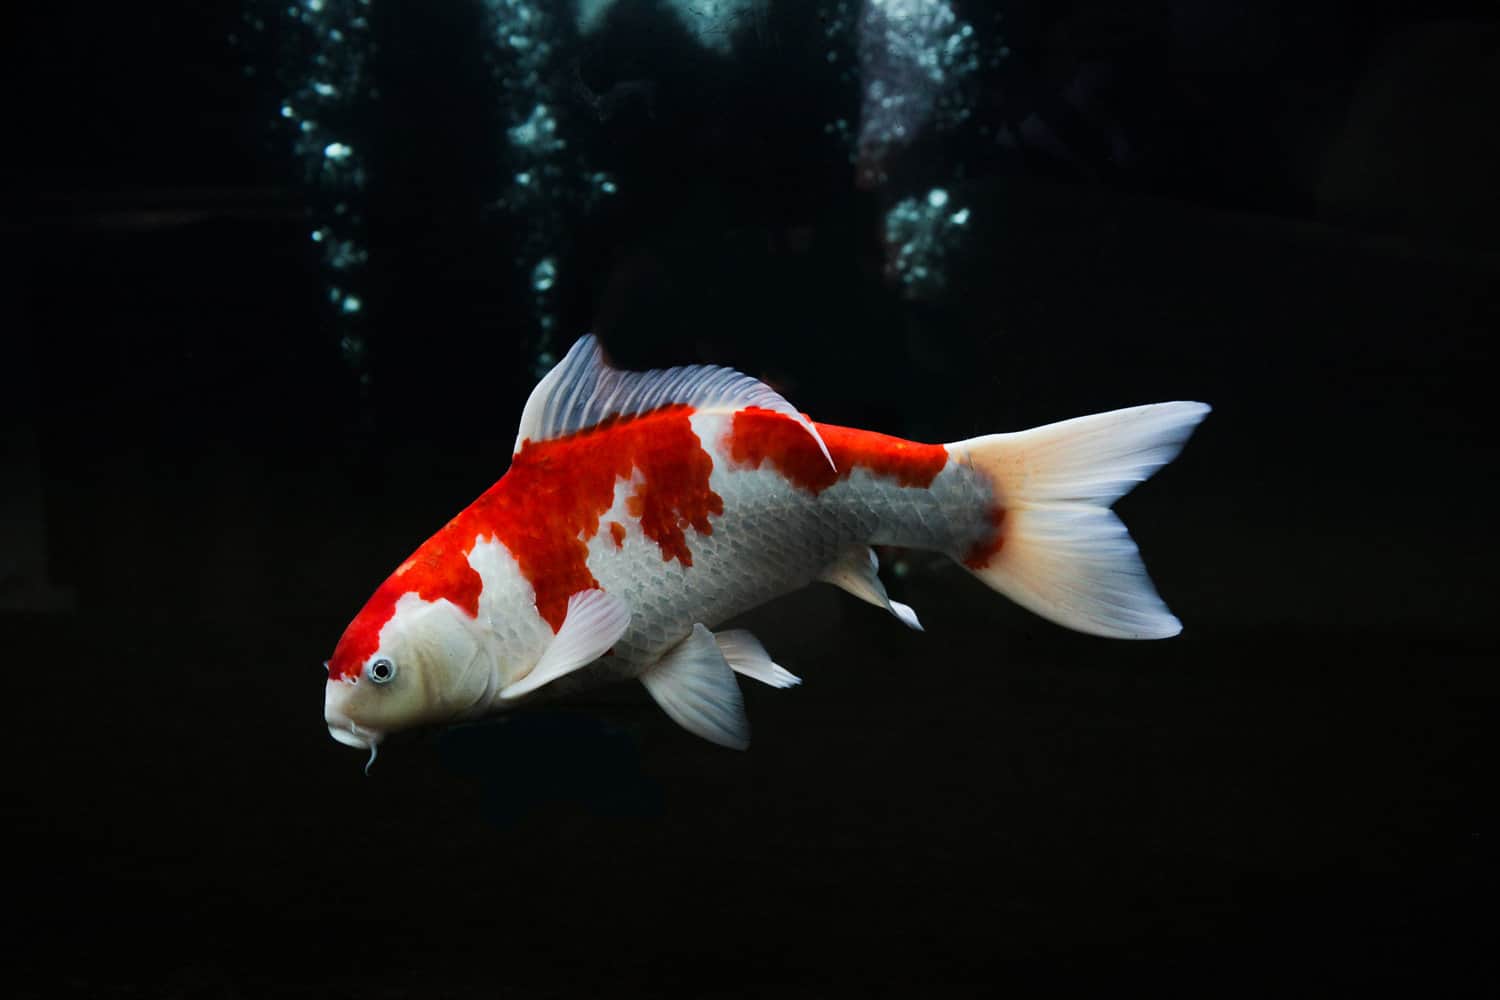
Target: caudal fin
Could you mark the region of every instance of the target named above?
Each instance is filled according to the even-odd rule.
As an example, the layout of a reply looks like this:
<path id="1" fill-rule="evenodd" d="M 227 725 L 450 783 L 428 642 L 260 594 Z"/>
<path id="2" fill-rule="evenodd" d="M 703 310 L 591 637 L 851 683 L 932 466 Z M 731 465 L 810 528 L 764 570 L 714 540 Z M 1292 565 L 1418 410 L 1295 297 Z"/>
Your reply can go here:
<path id="1" fill-rule="evenodd" d="M 1029 610 L 1068 628 L 1101 636 L 1140 639 L 1178 635 L 1182 627 L 1157 594 L 1125 526 L 1108 506 L 1176 456 L 1210 406 L 1196 402 L 1170 402 L 1130 408 L 1068 420 L 1017 433 L 990 435 L 948 445 L 950 449 L 992 480 L 1002 509 L 996 544 L 970 554 L 964 563 L 975 575 Z"/>

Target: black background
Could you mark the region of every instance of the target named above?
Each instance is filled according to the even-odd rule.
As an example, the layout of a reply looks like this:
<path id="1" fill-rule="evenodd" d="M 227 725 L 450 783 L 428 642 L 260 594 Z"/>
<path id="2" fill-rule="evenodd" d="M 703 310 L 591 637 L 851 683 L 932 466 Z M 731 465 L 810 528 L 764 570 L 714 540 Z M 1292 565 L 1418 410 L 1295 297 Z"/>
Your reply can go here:
<path id="1" fill-rule="evenodd" d="M 1058 144 L 1006 149 L 968 134 L 923 139 L 883 191 L 863 191 L 823 124 L 858 107 L 823 69 L 813 11 L 780 3 L 731 58 L 700 53 L 645 12 L 585 65 L 591 86 L 647 77 L 657 102 L 578 134 L 622 191 L 572 231 L 558 308 L 563 340 L 595 327 L 621 364 L 730 363 L 771 381 L 818 419 L 943 441 L 1156 399 L 1203 398 L 1216 408 L 1179 460 L 1120 504 L 1162 593 L 1187 628 L 1172 642 L 1126 645 L 1071 635 L 1022 613 L 955 569 L 913 554 L 891 588 L 923 616 L 922 635 L 822 586 L 780 601 L 744 621 L 805 684 L 790 692 L 747 689 L 756 745 L 735 755 L 681 733 L 632 687 L 527 712 L 503 723 L 392 740 L 367 779 L 359 755 L 330 741 L 321 718 L 323 661 L 362 599 L 399 560 L 502 472 L 530 382 L 533 327 L 515 219 L 488 209 L 506 175 L 502 119 L 470 6 L 377 3 L 379 107 L 371 139 L 368 386 L 340 355 L 294 165 L 272 129 L 277 91 L 229 4 L 47 6 L 11 35 L 4 378 L 13 551 L 46 552 L 4 580 L 10 976 L 30 993 L 399 995 L 714 992 L 781 984 L 830 995 L 852 984 L 1073 985 L 1085 977 L 1221 991 L 1400 982 L 1445 992 L 1481 987 L 1492 970 L 1496 858 L 1491 407 L 1500 288 L 1499 22 L 1478 5 L 1260 2 L 1236 5 L 1011 4 L 999 29 L 976 4 L 960 9 L 1013 49 L 975 98 L 979 122 L 1049 121 Z M 974 217 L 943 295 L 909 304 L 883 279 L 879 222 L 894 193 L 942 181 Z M 1062 96 L 1083 74 L 1105 81 L 1080 111 Z"/>

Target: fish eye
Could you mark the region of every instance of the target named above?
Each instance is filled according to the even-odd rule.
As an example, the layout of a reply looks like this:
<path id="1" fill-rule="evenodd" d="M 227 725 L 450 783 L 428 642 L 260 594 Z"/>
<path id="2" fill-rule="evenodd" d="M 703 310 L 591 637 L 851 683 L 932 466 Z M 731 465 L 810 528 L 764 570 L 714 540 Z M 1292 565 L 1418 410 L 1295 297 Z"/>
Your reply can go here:
<path id="1" fill-rule="evenodd" d="M 396 666 L 392 660 L 381 658 L 372 662 L 367 669 L 367 673 L 371 680 L 377 684 L 384 684 L 390 682 L 396 675 Z"/>

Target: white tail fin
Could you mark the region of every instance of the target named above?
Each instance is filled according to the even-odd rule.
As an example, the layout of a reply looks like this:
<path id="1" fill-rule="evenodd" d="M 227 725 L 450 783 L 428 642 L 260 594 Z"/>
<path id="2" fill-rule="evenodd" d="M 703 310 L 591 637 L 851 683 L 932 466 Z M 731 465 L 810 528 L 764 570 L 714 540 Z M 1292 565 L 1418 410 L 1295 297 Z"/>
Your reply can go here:
<path id="1" fill-rule="evenodd" d="M 949 445 L 949 450 L 992 479 L 1003 512 L 998 548 L 982 565 L 966 564 L 983 581 L 1044 618 L 1079 631 L 1114 638 L 1162 638 L 1179 634 L 1181 626 L 1156 593 L 1132 539 L 1109 505 L 1175 457 L 1210 407 L 1198 402 L 1167 402 L 1081 417 L 1017 433 L 990 435 Z"/>

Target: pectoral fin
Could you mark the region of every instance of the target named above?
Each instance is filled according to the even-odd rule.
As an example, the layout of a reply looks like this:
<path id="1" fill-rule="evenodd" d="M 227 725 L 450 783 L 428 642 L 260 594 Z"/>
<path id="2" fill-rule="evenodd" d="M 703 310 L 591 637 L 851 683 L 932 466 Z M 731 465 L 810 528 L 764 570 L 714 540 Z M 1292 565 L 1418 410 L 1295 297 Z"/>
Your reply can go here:
<path id="1" fill-rule="evenodd" d="M 878 559 L 873 549 L 862 547 L 851 549 L 823 571 L 819 578 L 834 585 L 859 598 L 889 611 L 908 627 L 919 631 L 923 629 L 913 609 L 899 602 L 892 601 L 877 573 Z"/>
<path id="2" fill-rule="evenodd" d="M 734 672 L 711 632 L 701 624 L 696 624 L 692 633 L 643 674 L 640 679 L 655 701 L 674 721 L 697 736 L 733 749 L 744 749 L 749 746 L 750 727 Z"/>
<path id="3" fill-rule="evenodd" d="M 499 696 L 503 700 L 516 698 L 529 693 L 603 656 L 622 636 L 630 623 L 631 609 L 623 599 L 598 589 L 576 592 L 570 599 L 564 621 L 543 655 L 525 676 L 502 689 Z"/>

